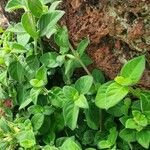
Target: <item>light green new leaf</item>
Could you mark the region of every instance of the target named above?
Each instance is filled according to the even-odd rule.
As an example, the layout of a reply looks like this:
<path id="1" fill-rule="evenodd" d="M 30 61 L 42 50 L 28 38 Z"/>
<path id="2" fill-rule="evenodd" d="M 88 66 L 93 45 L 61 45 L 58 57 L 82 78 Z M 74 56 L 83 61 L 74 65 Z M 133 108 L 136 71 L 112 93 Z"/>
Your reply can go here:
<path id="1" fill-rule="evenodd" d="M 75 83 L 75 87 L 78 91 L 80 94 L 87 94 L 89 91 L 93 83 L 93 77 L 89 75 L 85 75 L 87 76 L 83 76 L 78 79 Z"/>
<path id="2" fill-rule="evenodd" d="M 106 109 L 106 110 L 114 106 L 119 102 L 127 95 L 129 91 L 128 87 L 124 87 L 120 85 L 117 83 L 113 83 L 109 84 L 108 83 L 104 84 L 101 86 L 100 87 L 98 90 L 95 101 L 97 107 L 98 106 L 99 108 Z"/>
<path id="3" fill-rule="evenodd" d="M 43 80 L 33 79 L 31 81 L 30 79 L 30 84 L 34 87 L 38 88 L 44 86 L 45 84 Z"/>
<path id="4" fill-rule="evenodd" d="M 74 104 L 75 103 L 71 101 L 67 101 L 69 102 L 66 102 L 63 108 L 63 114 L 65 122 L 66 125 L 72 130 L 73 130 L 77 127 L 77 123 L 79 111 L 79 107 Z"/>
<path id="5" fill-rule="evenodd" d="M 35 17 L 40 18 L 41 14 L 42 16 L 43 10 L 43 6 L 40 0 L 28 0 L 28 6 L 30 10 Z"/>
<path id="6" fill-rule="evenodd" d="M 142 130 L 142 131 L 136 133 L 136 138 L 139 144 L 143 146 L 144 148 L 148 149 L 149 148 L 150 140 L 150 131 L 146 130 Z"/>
<path id="7" fill-rule="evenodd" d="M 49 30 L 51 30 L 51 27 L 52 29 L 64 14 L 64 11 L 55 10 L 55 11 L 48 13 L 42 15 L 38 23 L 38 26 L 40 31 L 40 35 L 42 36 L 46 35 Z"/>
<path id="8" fill-rule="evenodd" d="M 38 34 L 36 30 L 36 26 L 35 21 L 31 13 L 29 12 L 25 12 L 27 13 L 24 13 L 21 19 L 22 24 L 27 33 L 33 38 L 37 38 L 38 36 Z"/>
<path id="9" fill-rule="evenodd" d="M 132 80 L 132 84 L 133 84 L 137 83 L 140 79 L 145 69 L 145 56 L 143 55 L 144 56 L 140 56 L 133 59 L 129 61 L 125 64 L 121 70 L 121 71 L 120 75 L 125 78 L 128 78 Z"/>
<path id="10" fill-rule="evenodd" d="M 47 81 L 47 68 L 46 70 L 45 66 L 41 66 L 37 71 L 35 77 L 35 78 L 39 80 L 43 80 L 46 85 Z"/>
<path id="11" fill-rule="evenodd" d="M 82 93 L 76 101 L 75 99 L 75 105 L 81 108 L 87 108 L 85 109 L 89 108 L 89 106 L 86 98 Z"/>

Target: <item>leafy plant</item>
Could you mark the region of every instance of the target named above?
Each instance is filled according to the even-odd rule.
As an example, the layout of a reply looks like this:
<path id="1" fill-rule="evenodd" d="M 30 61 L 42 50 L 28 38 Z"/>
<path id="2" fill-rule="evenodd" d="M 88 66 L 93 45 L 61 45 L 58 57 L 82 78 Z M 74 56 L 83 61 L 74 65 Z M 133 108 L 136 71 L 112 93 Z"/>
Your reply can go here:
<path id="1" fill-rule="evenodd" d="M 23 9 L 24 13 L 19 23 L 9 26 L 7 30 L 1 32 L 0 39 L 0 130 L 0 149 L 9 149 L 13 150 L 17 149 L 48 150 L 79 150 L 83 149 L 87 150 L 106 149 L 122 149 L 126 150 L 131 149 L 149 149 L 150 139 L 150 113 L 149 109 L 150 105 L 150 91 L 148 91 L 136 88 L 136 85 L 142 76 L 145 66 L 145 56 L 139 56 L 127 62 L 121 70 L 119 75 L 112 81 L 107 82 L 101 70 L 95 69 L 90 73 L 87 66 L 92 63 L 85 51 L 89 43 L 89 39 L 85 38 L 75 47 L 70 44 L 68 31 L 65 26 L 61 27 L 58 23 L 65 12 L 57 9 L 61 1 L 53 0 L 10 0 L 6 6 L 6 11 L 13 11 L 17 9 Z M 79 68 L 84 70 L 86 74 L 76 74 Z M 51 42 L 48 45 L 43 37 L 45 37 Z"/>

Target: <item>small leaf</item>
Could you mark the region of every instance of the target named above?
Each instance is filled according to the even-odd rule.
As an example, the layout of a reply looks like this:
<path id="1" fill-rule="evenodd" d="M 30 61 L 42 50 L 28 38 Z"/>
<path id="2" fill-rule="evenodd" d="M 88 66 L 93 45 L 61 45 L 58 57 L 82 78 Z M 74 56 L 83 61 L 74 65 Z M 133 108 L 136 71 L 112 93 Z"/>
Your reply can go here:
<path id="1" fill-rule="evenodd" d="M 66 102 L 63 108 L 63 114 L 65 122 L 66 125 L 72 130 L 73 130 L 77 127 L 77 123 L 79 111 L 79 107 L 75 105 L 74 104 L 72 101 L 67 101 L 69 102 Z"/>
<path id="2" fill-rule="evenodd" d="M 20 62 L 19 61 L 15 61 L 13 62 L 9 65 L 8 72 L 9 72 L 11 77 L 15 80 L 19 82 L 22 82 L 24 79 L 24 69 Z"/>
<path id="3" fill-rule="evenodd" d="M 86 98 L 82 93 L 76 101 L 75 100 L 75 105 L 81 108 L 87 108 L 85 109 L 89 108 L 89 106 Z"/>
<path id="4" fill-rule="evenodd" d="M 39 105 L 33 105 L 29 107 L 28 110 L 29 113 L 32 114 L 42 113 L 43 111 L 43 107 Z"/>
<path id="5" fill-rule="evenodd" d="M 79 53 L 80 57 L 82 56 L 87 47 L 89 43 L 89 39 L 85 39 L 83 40 L 78 44 L 77 51 Z"/>
<path id="6" fill-rule="evenodd" d="M 63 27 L 58 29 L 57 33 L 55 35 L 55 41 L 58 46 L 63 47 L 69 47 L 69 42 L 68 31 L 66 27 L 65 26 Z"/>
<path id="7" fill-rule="evenodd" d="M 56 10 L 56 9 L 58 6 L 62 1 L 54 1 L 51 5 L 49 9 L 49 12 L 51 12 L 55 10 Z"/>
<path id="8" fill-rule="evenodd" d="M 28 0 L 28 6 L 33 15 L 38 18 L 42 15 L 43 11 L 43 6 L 40 0 Z"/>
<path id="9" fill-rule="evenodd" d="M 30 92 L 30 96 L 32 100 L 35 105 L 37 104 L 37 100 L 39 95 L 41 91 L 41 88 L 32 88 Z"/>
<path id="10" fill-rule="evenodd" d="M 33 79 L 31 81 L 30 79 L 30 84 L 34 87 L 38 88 L 44 86 L 45 84 L 43 80 Z"/>
<path id="11" fill-rule="evenodd" d="M 121 70 L 121 71 L 120 75 L 125 78 L 128 78 L 132 80 L 132 84 L 133 82 L 134 84 L 138 82 L 140 79 L 142 75 L 144 70 L 145 70 L 145 56 L 143 55 L 144 56 L 140 56 L 133 59 L 129 61 L 125 64 Z"/>
<path id="12" fill-rule="evenodd" d="M 36 26 L 35 21 L 31 13 L 27 12 L 23 14 L 21 21 L 24 28 L 29 35 L 33 38 L 37 38 L 38 36 L 38 34 L 36 30 Z"/>
<path id="13" fill-rule="evenodd" d="M 107 84 L 104 84 L 99 88 L 97 93 L 95 102 L 98 107 L 104 109 L 108 109 L 114 106 L 118 103 L 127 95 L 129 91 L 128 87 L 124 87 L 120 85 L 117 83 L 109 83 L 111 84 L 105 83 Z"/>
<path id="14" fill-rule="evenodd" d="M 58 54 L 55 52 L 49 52 L 44 54 L 40 57 L 40 59 L 41 63 L 45 66 L 49 68 L 55 68 L 59 66 L 59 64 L 57 62 L 57 58 Z"/>
<path id="15" fill-rule="evenodd" d="M 105 79 L 104 75 L 101 70 L 95 69 L 92 71 L 92 75 L 94 79 L 94 81 L 98 82 L 102 84 L 105 83 Z"/>
<path id="16" fill-rule="evenodd" d="M 84 76 L 83 76 L 78 79 L 75 83 L 75 87 L 79 92 L 81 94 L 87 94 L 91 87 L 93 83 L 93 77 L 88 75 Z"/>
<path id="17" fill-rule="evenodd" d="M 37 71 L 35 77 L 35 78 L 39 80 L 43 80 L 45 83 L 46 85 L 47 81 L 47 68 L 46 70 L 45 66 L 41 66 Z"/>
<path id="18" fill-rule="evenodd" d="M 74 101 L 78 99 L 76 98 L 79 98 L 79 94 L 77 90 L 73 87 L 69 86 L 64 86 L 63 88 L 63 92 L 65 96 L 68 100 Z"/>

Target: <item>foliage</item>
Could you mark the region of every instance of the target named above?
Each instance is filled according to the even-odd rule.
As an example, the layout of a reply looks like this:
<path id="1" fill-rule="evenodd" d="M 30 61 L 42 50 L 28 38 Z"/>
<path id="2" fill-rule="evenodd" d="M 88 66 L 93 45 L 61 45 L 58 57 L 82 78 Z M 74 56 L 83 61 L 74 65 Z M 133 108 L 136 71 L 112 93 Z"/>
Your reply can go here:
<path id="1" fill-rule="evenodd" d="M 59 26 L 58 22 L 65 12 L 61 10 L 57 10 L 60 1 L 52 0 L 10 0 L 6 6 L 6 10 L 11 11 L 18 9 L 23 8 L 25 12 L 22 16 L 21 22 L 11 26 L 1 34 L 0 39 L 0 130 L 0 149 L 27 149 L 36 150 L 40 149 L 45 150 L 79 150 L 84 149 L 88 150 L 105 149 L 122 149 L 126 150 L 130 149 L 149 148 L 150 140 L 150 113 L 149 109 L 150 105 L 150 92 L 140 89 L 135 88 L 135 84 L 137 84 L 141 77 L 145 68 L 145 56 L 140 56 L 131 60 L 124 65 L 120 73 L 113 81 L 105 82 L 105 78 L 100 70 L 94 69 L 91 74 L 87 67 L 91 62 L 85 51 L 89 43 L 89 39 L 83 39 L 75 49 L 70 43 L 67 28 Z M 83 68 L 87 74 L 80 77 L 75 73 L 79 68 Z M 43 37 L 49 38 L 51 44 L 47 46 L 44 42 Z"/>

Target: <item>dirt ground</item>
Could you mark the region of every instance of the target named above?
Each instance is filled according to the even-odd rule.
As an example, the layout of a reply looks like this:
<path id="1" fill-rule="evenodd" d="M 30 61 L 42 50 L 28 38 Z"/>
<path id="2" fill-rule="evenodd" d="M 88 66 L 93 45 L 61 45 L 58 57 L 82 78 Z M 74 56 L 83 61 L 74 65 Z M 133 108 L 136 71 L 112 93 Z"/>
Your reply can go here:
<path id="1" fill-rule="evenodd" d="M 145 88 L 150 89 L 150 0 L 96 0 L 64 0 L 62 7 L 66 12 L 66 14 L 60 23 L 67 26 L 69 31 L 71 41 L 75 46 L 79 41 L 85 37 L 89 37 L 90 41 L 90 44 L 87 51 L 90 56 L 94 62 L 93 67 L 100 68 L 105 74 L 108 78 L 113 79 L 117 75 L 123 64 L 133 57 L 145 54 L 147 60 L 146 69 L 144 73 L 143 77 L 139 83 L 139 85 Z M 18 21 L 20 17 L 19 13 L 17 11 L 16 13 L 9 15 L 5 13 L 9 21 Z M 6 0 L 0 2 L 0 6 L 4 7 Z M 6 25 L 8 23 L 2 23 Z"/>

